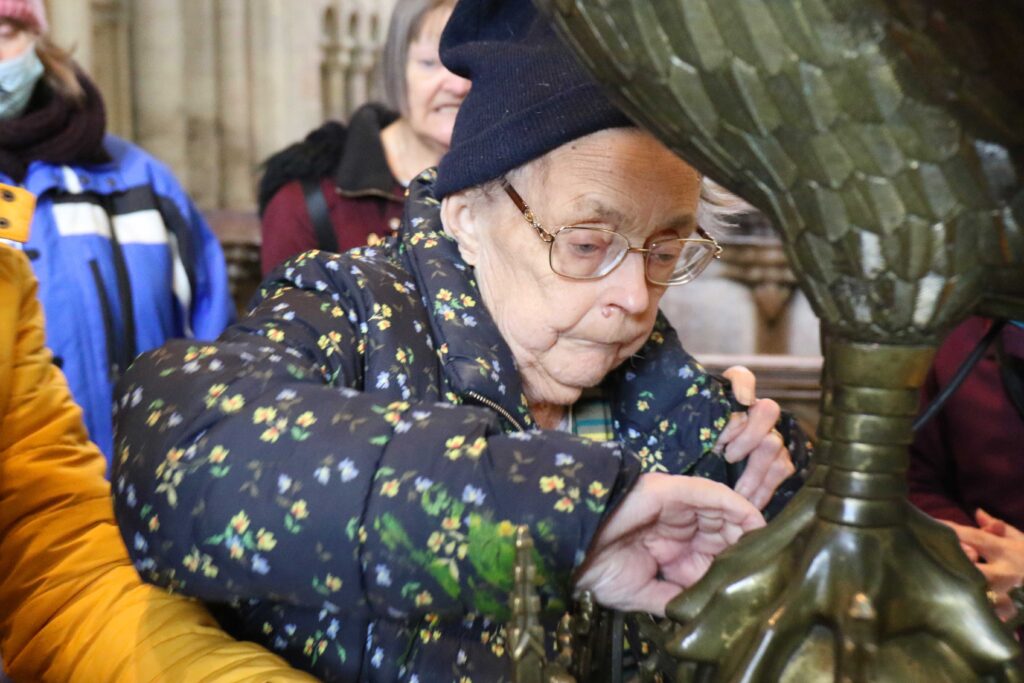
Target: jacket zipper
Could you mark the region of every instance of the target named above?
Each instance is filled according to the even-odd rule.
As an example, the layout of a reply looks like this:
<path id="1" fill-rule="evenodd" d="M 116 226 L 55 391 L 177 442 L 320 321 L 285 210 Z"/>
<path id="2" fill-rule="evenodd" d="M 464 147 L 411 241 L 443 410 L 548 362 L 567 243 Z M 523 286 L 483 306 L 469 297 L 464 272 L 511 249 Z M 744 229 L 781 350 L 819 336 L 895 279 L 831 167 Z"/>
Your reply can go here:
<path id="1" fill-rule="evenodd" d="M 508 411 L 498 404 L 483 396 L 474 391 L 470 391 L 465 394 L 469 397 L 499 413 L 520 432 L 525 432 L 526 430 Z"/>
<path id="2" fill-rule="evenodd" d="M 89 261 L 89 266 L 94 282 L 99 300 L 104 327 L 108 360 L 108 370 L 111 381 L 116 381 L 120 373 L 117 360 L 117 355 L 114 346 L 116 335 L 112 311 L 96 258 Z"/>
<path id="3" fill-rule="evenodd" d="M 114 218 L 115 214 L 110 195 L 100 197 L 101 204 L 108 217 L 111 235 L 110 239 L 119 301 L 122 315 L 122 322 L 124 334 L 124 343 L 122 347 L 123 356 L 119 363 L 124 370 L 134 361 L 136 354 L 136 326 L 130 277 L 124 251 L 118 237 Z"/>

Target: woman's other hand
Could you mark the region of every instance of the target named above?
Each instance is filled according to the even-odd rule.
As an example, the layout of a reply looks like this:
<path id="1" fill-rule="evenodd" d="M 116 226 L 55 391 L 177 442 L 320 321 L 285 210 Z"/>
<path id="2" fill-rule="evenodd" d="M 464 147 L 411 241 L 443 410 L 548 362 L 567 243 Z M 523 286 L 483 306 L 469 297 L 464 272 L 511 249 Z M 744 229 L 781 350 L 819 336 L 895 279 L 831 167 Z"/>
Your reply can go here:
<path id="1" fill-rule="evenodd" d="M 725 485 L 697 477 L 649 473 L 641 476 L 637 483 L 605 522 L 592 543 L 586 560 L 577 573 L 576 590 L 591 590 L 596 601 L 607 607 L 624 611 L 642 611 L 662 616 L 669 601 L 703 576 L 717 554 L 738 541 L 746 532 L 764 526 L 763 517 L 753 505 Z"/>
<path id="2" fill-rule="evenodd" d="M 746 459 L 746 466 L 735 486 L 735 491 L 746 498 L 759 509 L 763 509 L 769 502 L 779 485 L 794 474 L 796 470 L 782 436 L 775 428 L 781 413 L 780 407 L 773 399 L 756 399 L 756 378 L 750 370 L 741 366 L 733 366 L 722 373 L 732 384 L 733 393 L 739 403 L 748 406 L 748 412 L 734 412 L 715 446 L 728 462 L 733 463 Z"/>
<path id="3" fill-rule="evenodd" d="M 945 521 L 956 533 L 965 551 L 986 578 L 990 591 L 995 595 L 995 609 L 1000 619 L 1007 620 L 1017 612 L 1008 594 L 1011 589 L 1024 583 L 1024 532 L 1003 521 L 998 519 L 979 509 L 975 516 L 980 529 Z"/>

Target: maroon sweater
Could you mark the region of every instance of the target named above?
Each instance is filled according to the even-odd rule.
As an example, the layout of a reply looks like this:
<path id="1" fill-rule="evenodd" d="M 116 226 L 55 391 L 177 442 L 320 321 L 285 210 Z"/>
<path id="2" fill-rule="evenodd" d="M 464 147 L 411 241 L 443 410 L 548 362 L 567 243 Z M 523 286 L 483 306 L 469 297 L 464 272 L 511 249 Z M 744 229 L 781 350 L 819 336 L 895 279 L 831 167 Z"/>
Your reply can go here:
<path id="1" fill-rule="evenodd" d="M 331 168 L 315 174 L 320 181 L 340 252 L 366 245 L 371 236 L 387 236 L 399 226 L 403 209 L 405 188 L 391 175 L 380 139 L 380 131 L 397 116 L 376 105 L 367 105 L 354 112 L 345 134 L 339 157 L 331 162 Z M 288 258 L 319 246 L 299 180 L 290 180 L 276 189 L 262 212 L 261 270 L 264 275 Z M 311 169 L 319 163 L 317 145 L 316 131 L 306 141 L 286 150 L 268 161 L 268 175 L 305 174 L 300 161 L 308 157 Z"/>
<path id="2" fill-rule="evenodd" d="M 912 446 L 909 479 L 911 499 L 920 509 L 937 518 L 976 526 L 972 515 L 978 507 L 1024 531 L 1024 421 L 1011 402 L 1003 386 L 994 352 L 990 349 L 941 410 L 917 435 Z M 991 321 L 975 316 L 960 324 L 941 346 L 922 392 L 922 408 L 947 384 L 957 369 L 989 327 Z M 1005 353 L 1024 358 L 1024 329 L 1008 324 L 1001 334 Z"/>

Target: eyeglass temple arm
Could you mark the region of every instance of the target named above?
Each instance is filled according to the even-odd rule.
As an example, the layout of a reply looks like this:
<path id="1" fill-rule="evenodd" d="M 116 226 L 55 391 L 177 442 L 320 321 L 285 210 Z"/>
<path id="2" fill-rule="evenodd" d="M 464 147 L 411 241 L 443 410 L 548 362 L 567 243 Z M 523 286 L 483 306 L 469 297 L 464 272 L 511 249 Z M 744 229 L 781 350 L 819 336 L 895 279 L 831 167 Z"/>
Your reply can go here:
<path id="1" fill-rule="evenodd" d="M 554 241 L 554 236 L 545 230 L 538 222 L 533 212 L 507 179 L 503 177 L 501 181 L 502 188 L 523 216 L 537 232 L 544 241 L 549 243 Z M 695 231 L 703 238 L 713 243 L 715 251 L 714 258 L 720 258 L 723 249 L 716 239 L 699 225 Z M 646 252 L 646 249 L 629 247 L 628 251 Z"/>
<path id="2" fill-rule="evenodd" d="M 554 241 L 554 236 L 545 230 L 540 224 L 533 212 L 507 179 L 504 176 L 501 180 L 502 188 L 506 193 L 525 219 L 536 231 L 543 241 L 550 243 Z"/>
<path id="3" fill-rule="evenodd" d="M 712 242 L 715 250 L 714 255 L 716 259 L 720 258 L 723 252 L 723 248 L 713 236 L 702 227 L 698 226 L 696 230 L 697 234 L 702 238 Z"/>

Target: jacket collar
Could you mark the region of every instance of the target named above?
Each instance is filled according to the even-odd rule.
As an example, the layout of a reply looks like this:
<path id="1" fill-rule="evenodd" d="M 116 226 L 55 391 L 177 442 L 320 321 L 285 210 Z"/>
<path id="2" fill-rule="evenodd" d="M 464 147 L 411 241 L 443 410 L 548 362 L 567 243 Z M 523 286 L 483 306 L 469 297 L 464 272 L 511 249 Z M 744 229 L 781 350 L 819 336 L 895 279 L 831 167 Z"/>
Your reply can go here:
<path id="1" fill-rule="evenodd" d="M 691 420 L 712 425 L 714 418 L 704 417 L 697 419 L 694 413 L 699 410 L 708 410 L 717 416 L 729 414 L 730 408 L 721 384 L 704 370 L 694 358 L 684 350 L 676 333 L 660 310 L 652 332 L 643 346 L 633 357 L 611 372 L 603 384 L 608 395 L 612 397 L 612 411 L 617 430 L 626 433 L 650 434 L 659 432 L 658 425 L 667 415 L 678 414 L 683 405 Z M 699 393 L 701 398 L 693 399 Z"/>
<path id="2" fill-rule="evenodd" d="M 430 168 L 410 183 L 400 247 L 401 257 L 414 276 L 431 321 L 433 337 L 438 348 L 444 373 L 448 384 L 464 403 L 474 403 L 492 408 L 519 429 L 534 427 L 512 353 L 482 301 L 471 267 L 464 262 L 454 241 L 443 230 L 440 219 L 440 202 L 433 196 L 432 187 L 437 172 Z"/>
<path id="3" fill-rule="evenodd" d="M 46 162 L 37 161 L 31 163 L 22 186 L 38 197 L 52 191 L 76 194 L 84 192 L 96 192 L 102 194 L 107 194 L 125 191 L 129 186 L 116 161 L 97 164 L 86 167 L 57 165 Z M 3 177 L 4 182 L 14 182 Z"/>
<path id="4" fill-rule="evenodd" d="M 393 176 L 387 164 L 385 152 L 380 137 L 381 131 L 397 119 L 397 114 L 377 104 L 367 104 L 357 110 L 350 119 L 343 153 L 333 175 L 334 182 L 344 196 L 378 196 L 399 202 L 403 200 L 401 185 Z"/>

